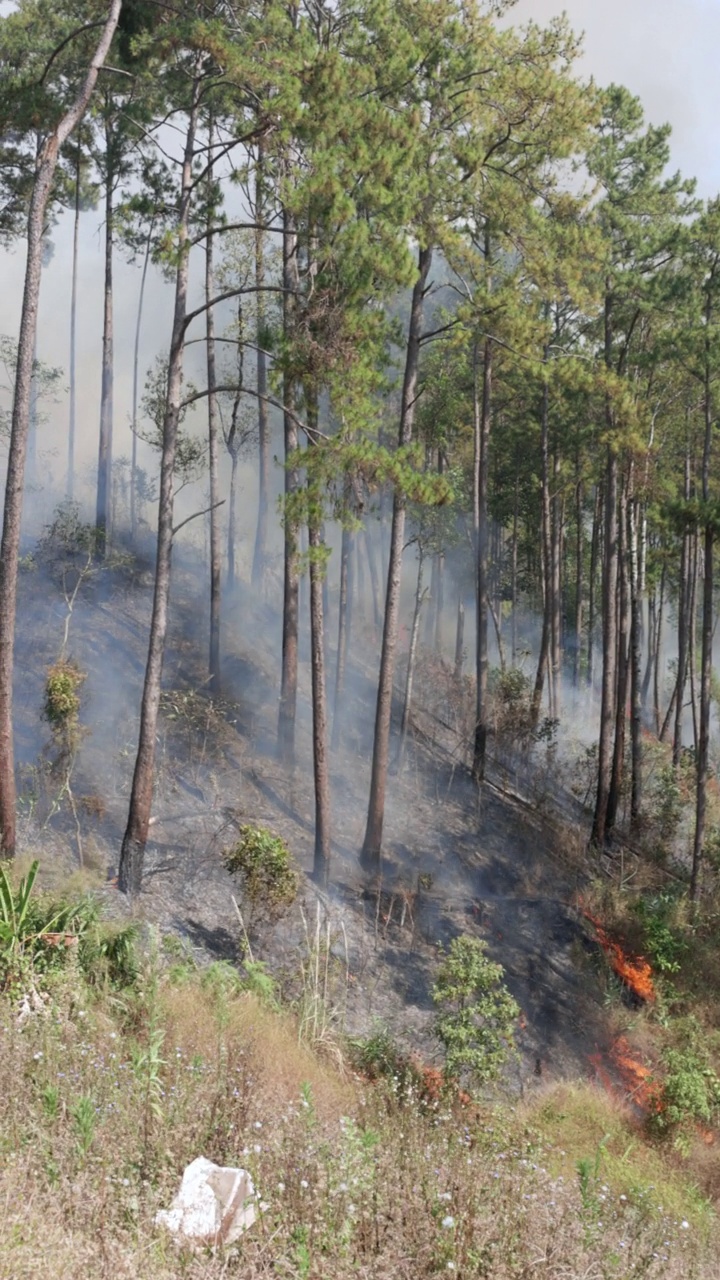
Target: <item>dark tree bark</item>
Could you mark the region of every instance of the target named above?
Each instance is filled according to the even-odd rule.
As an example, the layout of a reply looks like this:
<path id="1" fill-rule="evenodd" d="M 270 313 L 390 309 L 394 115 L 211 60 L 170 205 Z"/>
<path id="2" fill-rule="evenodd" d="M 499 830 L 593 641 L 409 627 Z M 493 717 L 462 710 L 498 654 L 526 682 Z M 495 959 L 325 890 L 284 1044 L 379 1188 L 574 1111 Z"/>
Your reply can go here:
<path id="1" fill-rule="evenodd" d="M 406 508 L 404 498 L 397 490 L 394 495 L 382 644 L 377 699 L 369 802 L 366 829 L 361 856 L 362 864 L 370 870 L 379 870 L 380 866 L 389 752 L 389 744 L 395 658 L 397 640 Z M 419 363 L 425 291 L 432 260 L 432 248 L 420 248 L 418 260 L 418 274 L 413 291 L 407 345 L 399 430 L 399 446 L 409 444 L 412 438 L 418 390 Z"/>
<path id="2" fill-rule="evenodd" d="M 118 883 L 121 892 L 135 894 L 141 889 L 145 849 L 149 829 L 153 790 L 156 740 L 168 614 L 173 539 L 174 475 L 179 418 L 181 409 L 189 269 L 188 225 L 193 184 L 193 164 L 200 86 L 197 78 L 193 84 L 192 101 L 189 111 L 183 158 L 181 191 L 177 231 L 178 245 L 173 326 L 168 366 L 167 398 L 163 427 L 155 581 L 147 663 L 142 699 L 138 750 L 135 765 L 127 824 L 121 848 Z"/>
<path id="3" fill-rule="evenodd" d="M 35 343 L 42 263 L 45 215 L 60 150 L 79 123 L 91 99 L 99 71 L 105 60 L 119 19 L 121 0 L 111 0 L 105 25 L 81 88 L 73 102 L 44 142 L 37 155 L 35 176 L 28 214 L 26 267 L 18 345 L 0 553 L 0 847 L 6 859 L 14 856 L 16 843 L 16 800 L 12 714 L 13 655 L 15 631 L 17 594 L 17 571 Z"/>
<path id="4" fill-rule="evenodd" d="M 562 499 L 559 490 L 559 458 L 556 450 L 553 459 L 553 492 L 551 505 L 550 548 L 551 585 L 551 657 L 553 701 L 552 715 L 556 718 L 560 718 L 562 703 L 562 604 L 561 581 L 563 529 L 564 516 Z"/>
<path id="5" fill-rule="evenodd" d="M 511 565 L 511 666 L 515 666 L 517 659 L 517 590 L 518 568 L 518 535 L 519 513 L 519 476 L 516 472 L 514 491 Z"/>

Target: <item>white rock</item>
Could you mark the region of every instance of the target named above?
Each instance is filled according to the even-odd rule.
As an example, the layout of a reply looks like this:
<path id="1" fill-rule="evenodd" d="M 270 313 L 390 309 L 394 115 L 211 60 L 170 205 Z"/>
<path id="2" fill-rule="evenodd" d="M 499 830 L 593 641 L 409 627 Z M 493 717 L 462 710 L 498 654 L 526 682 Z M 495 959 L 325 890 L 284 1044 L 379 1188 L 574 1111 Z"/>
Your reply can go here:
<path id="1" fill-rule="evenodd" d="M 215 1245 L 232 1243 L 255 1222 L 256 1215 L 255 1192 L 251 1176 L 242 1168 L 222 1167 L 200 1156 L 185 1169 L 180 1188 L 169 1210 L 161 1210 L 156 1214 L 155 1223 L 166 1228 L 174 1235 L 199 1244 Z"/>

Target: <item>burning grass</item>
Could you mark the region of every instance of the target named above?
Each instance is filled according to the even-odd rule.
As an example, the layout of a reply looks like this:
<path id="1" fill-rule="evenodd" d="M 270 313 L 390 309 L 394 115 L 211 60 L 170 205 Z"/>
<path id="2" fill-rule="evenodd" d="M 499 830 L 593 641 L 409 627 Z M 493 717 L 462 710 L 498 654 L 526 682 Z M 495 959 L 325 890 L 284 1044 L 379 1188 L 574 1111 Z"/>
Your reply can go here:
<path id="1" fill-rule="evenodd" d="M 554 1280 L 563 1275 L 711 1278 L 712 1214 L 683 1176 L 633 1130 L 624 1109 L 589 1087 L 556 1089 L 527 1108 L 449 1106 L 442 1090 L 392 1080 L 369 1086 L 319 1059 L 298 1042 L 298 1026 L 290 1014 L 273 1012 L 242 990 L 227 965 L 200 972 L 182 962 L 148 961 L 133 987 L 109 994 L 89 991 L 72 962 L 54 978 L 45 1012 L 18 1024 L 17 1006 L 6 999 L 0 1004 L 0 1030 L 6 1086 L 0 1097 L 1 1192 L 0 1275 L 15 1280 L 77 1274 L 139 1280 L 299 1277 L 315 1280 L 420 1280 L 447 1273 L 469 1278 Z M 185 1164 L 198 1155 L 248 1167 L 268 1207 L 254 1228 L 225 1255 L 180 1253 L 152 1223 L 156 1210 L 169 1202 Z M 589 1155 L 598 1174 L 577 1174 Z"/>
<path id="2" fill-rule="evenodd" d="M 655 1001 L 656 994 L 651 965 L 643 956 L 633 956 L 627 953 L 619 942 L 611 937 L 598 917 L 594 915 L 581 903 L 581 909 L 585 918 L 594 926 L 601 948 L 607 957 L 613 971 L 640 1003 L 651 1003 Z"/>

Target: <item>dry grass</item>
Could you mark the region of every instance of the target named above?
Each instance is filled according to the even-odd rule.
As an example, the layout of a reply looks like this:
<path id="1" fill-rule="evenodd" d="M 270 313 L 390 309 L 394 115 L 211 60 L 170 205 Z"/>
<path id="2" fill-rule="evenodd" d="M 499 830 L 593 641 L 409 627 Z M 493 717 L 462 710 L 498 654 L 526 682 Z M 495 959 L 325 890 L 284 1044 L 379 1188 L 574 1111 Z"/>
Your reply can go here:
<path id="1" fill-rule="evenodd" d="M 647 1142 L 624 1109 L 591 1088 L 563 1086 L 541 1096 L 528 1108 L 466 1109 L 423 1101 L 391 1084 L 372 1087 L 342 1074 L 298 1043 L 297 1023 L 238 990 L 222 971 L 203 976 L 180 966 L 163 974 L 155 960 L 132 991 L 92 996 L 73 968 L 55 977 L 47 1012 L 18 1025 L 17 1008 L 6 998 L 0 1007 L 4 1089 L 0 1097 L 0 1197 L 0 1277 L 4 1280 L 86 1274 L 92 1280 L 146 1280 L 295 1277 L 299 1280 L 417 1280 L 442 1274 L 503 1280 L 620 1280 L 625 1277 L 711 1280 L 715 1234 L 713 1212 L 692 1186 L 678 1159 Z M 178 1248 L 152 1224 L 156 1210 L 169 1204 L 185 1165 L 197 1155 L 249 1167 L 267 1207 L 255 1227 L 229 1252 L 196 1254 Z"/>

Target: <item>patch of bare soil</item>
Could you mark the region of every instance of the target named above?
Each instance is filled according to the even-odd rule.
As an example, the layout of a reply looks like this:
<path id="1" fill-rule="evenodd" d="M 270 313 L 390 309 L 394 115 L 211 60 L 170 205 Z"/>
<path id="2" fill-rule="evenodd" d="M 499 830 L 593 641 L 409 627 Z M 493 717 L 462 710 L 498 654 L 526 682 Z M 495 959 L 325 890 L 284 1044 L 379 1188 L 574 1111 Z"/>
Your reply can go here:
<path id="1" fill-rule="evenodd" d="M 341 747 L 331 756 L 335 838 L 331 893 L 323 896 L 306 880 L 301 905 L 280 922 L 253 932 L 256 958 L 265 959 L 288 991 L 296 987 L 299 964 L 318 920 L 329 933 L 333 962 L 329 979 L 347 1031 L 364 1035 L 380 1022 L 409 1047 L 432 1058 L 430 991 L 439 948 L 461 931 L 485 938 L 523 1012 L 518 1038 L 522 1054 L 520 1081 L 588 1073 L 588 1055 L 608 1040 L 600 985 L 581 955 L 596 948 L 575 905 L 582 863 L 559 854 L 568 843 L 568 828 L 552 822 L 552 795 L 524 804 L 503 791 L 499 773 L 484 788 L 480 801 L 453 741 L 417 730 L 402 771 L 389 782 L 382 876 L 370 884 L 358 863 L 367 801 L 376 671 L 372 639 L 368 632 L 350 664 Z M 208 698 L 204 663 L 206 605 L 200 575 L 188 564 L 176 568 L 158 750 L 157 786 L 143 891 L 133 910 L 143 919 L 182 936 L 200 959 L 238 956 L 240 931 L 231 896 L 238 891 L 220 858 L 243 822 L 266 825 L 284 837 L 307 874 L 312 866 L 313 818 L 308 654 L 301 654 L 296 769 L 286 773 L 274 755 L 280 627 L 278 610 L 241 589 L 224 602 L 222 695 Z M 111 912 L 129 910 L 111 885 L 127 811 L 147 639 L 151 587 L 148 577 L 109 575 L 79 594 L 72 619 L 70 653 L 87 675 L 81 713 L 86 730 L 71 779 L 76 818 L 59 790 L 40 713 L 45 669 L 57 656 L 65 604 L 56 584 L 39 572 L 23 576 L 20 597 L 17 727 L 26 834 L 34 845 L 52 844 L 55 865 L 83 861 L 108 878 L 104 894 Z"/>

